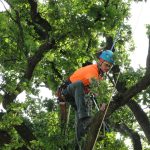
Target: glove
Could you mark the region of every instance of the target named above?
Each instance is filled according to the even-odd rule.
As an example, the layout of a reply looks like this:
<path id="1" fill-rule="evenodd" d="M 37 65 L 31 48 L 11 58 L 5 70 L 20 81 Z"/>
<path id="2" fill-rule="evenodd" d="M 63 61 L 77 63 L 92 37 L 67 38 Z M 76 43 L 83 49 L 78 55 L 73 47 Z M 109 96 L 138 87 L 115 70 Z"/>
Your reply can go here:
<path id="1" fill-rule="evenodd" d="M 106 103 L 102 103 L 102 105 L 101 103 L 99 107 L 100 111 L 104 112 L 106 109 Z"/>

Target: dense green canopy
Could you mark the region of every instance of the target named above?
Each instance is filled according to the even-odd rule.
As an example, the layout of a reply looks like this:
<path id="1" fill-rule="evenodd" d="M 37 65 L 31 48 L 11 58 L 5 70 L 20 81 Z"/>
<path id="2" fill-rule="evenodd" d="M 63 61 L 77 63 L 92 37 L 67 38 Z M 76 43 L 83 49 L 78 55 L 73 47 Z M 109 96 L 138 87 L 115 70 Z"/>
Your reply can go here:
<path id="1" fill-rule="evenodd" d="M 102 104 L 102 101 L 109 103 L 114 88 L 112 81 L 117 82 L 116 86 L 117 92 L 113 93 L 113 97 L 110 103 L 106 116 L 109 121 L 111 131 L 102 139 L 99 137 L 95 145 L 95 149 L 114 149 L 127 150 L 128 148 L 124 142 L 125 138 L 131 138 L 133 145 L 133 149 L 138 150 L 145 149 L 150 141 L 149 103 L 150 95 L 150 47 L 148 50 L 148 54 L 146 62 L 146 68 L 140 68 L 136 70 L 130 66 L 129 53 L 134 50 L 134 46 L 133 42 L 131 29 L 127 22 L 130 16 L 130 5 L 132 0 L 63 0 L 43 0 L 42 2 L 37 0 L 5 0 L 8 4 L 10 8 L 0 13 L 0 97 L 0 101 L 4 109 L 0 113 L 0 147 L 5 150 L 10 149 L 24 150 L 37 149 L 51 150 L 62 149 L 73 149 L 76 145 L 74 123 L 74 112 L 71 107 L 70 119 L 67 125 L 62 127 L 59 118 L 59 107 L 54 96 L 43 99 L 39 94 L 39 89 L 42 87 L 48 88 L 54 94 L 58 85 L 70 75 L 74 71 L 88 61 L 97 60 L 96 55 L 101 49 L 111 49 L 114 41 L 117 40 L 112 50 L 115 52 L 115 64 L 110 73 L 110 79 L 106 76 L 106 81 L 100 82 L 99 86 L 93 84 L 92 90 L 98 95 L 98 102 Z M 94 123 L 92 125 L 90 130 L 87 134 L 86 141 L 84 145 L 85 150 L 91 149 L 95 141 L 95 137 L 103 116 L 102 112 L 93 112 Z M 21 92 L 26 92 L 25 101 L 16 99 Z M 147 34 L 149 38 L 150 28 L 147 24 Z M 120 138 L 116 139 L 117 132 L 121 134 Z"/>

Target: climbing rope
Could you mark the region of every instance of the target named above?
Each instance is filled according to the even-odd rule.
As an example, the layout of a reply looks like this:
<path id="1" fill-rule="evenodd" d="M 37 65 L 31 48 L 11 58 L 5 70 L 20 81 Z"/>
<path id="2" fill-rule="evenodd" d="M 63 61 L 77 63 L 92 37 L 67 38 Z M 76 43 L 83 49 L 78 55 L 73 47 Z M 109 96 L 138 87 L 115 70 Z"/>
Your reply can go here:
<path id="1" fill-rule="evenodd" d="M 116 43 L 119 38 L 121 30 L 122 29 L 124 24 L 123 25 L 123 21 L 122 24 L 121 24 L 119 29 L 114 39 L 114 41 L 110 50 L 112 51 Z"/>

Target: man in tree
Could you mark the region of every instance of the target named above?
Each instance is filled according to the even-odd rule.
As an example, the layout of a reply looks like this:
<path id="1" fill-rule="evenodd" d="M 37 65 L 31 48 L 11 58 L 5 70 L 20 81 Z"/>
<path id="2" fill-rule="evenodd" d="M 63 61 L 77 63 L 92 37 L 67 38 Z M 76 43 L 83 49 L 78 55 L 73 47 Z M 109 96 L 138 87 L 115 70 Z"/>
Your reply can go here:
<path id="1" fill-rule="evenodd" d="M 77 118 L 77 137 L 79 141 L 84 135 L 87 129 L 90 124 L 91 120 L 91 118 L 86 105 L 85 102 L 85 94 L 91 83 L 92 79 L 100 80 L 104 79 L 103 78 L 104 73 L 108 72 L 112 66 L 114 62 L 113 57 L 113 52 L 110 50 L 105 50 L 100 53 L 98 57 L 99 59 L 99 61 L 95 64 L 88 65 L 78 69 L 69 77 L 69 83 L 63 91 L 62 89 L 62 93 L 67 101 L 72 104 L 74 104 L 76 112 Z M 105 107 L 104 103 L 100 109 L 102 111 L 106 110 L 105 109 Z"/>

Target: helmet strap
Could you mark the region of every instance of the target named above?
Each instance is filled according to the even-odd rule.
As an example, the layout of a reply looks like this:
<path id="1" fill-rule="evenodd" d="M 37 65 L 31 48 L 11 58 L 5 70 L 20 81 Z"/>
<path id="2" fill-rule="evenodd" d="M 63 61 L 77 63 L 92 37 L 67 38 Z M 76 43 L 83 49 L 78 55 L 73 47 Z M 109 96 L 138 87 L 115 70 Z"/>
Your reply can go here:
<path id="1" fill-rule="evenodd" d="M 101 68 L 101 66 L 103 62 L 100 63 L 100 62 L 97 63 L 98 69 L 98 73 L 102 78 L 104 74 L 104 73 Z"/>

